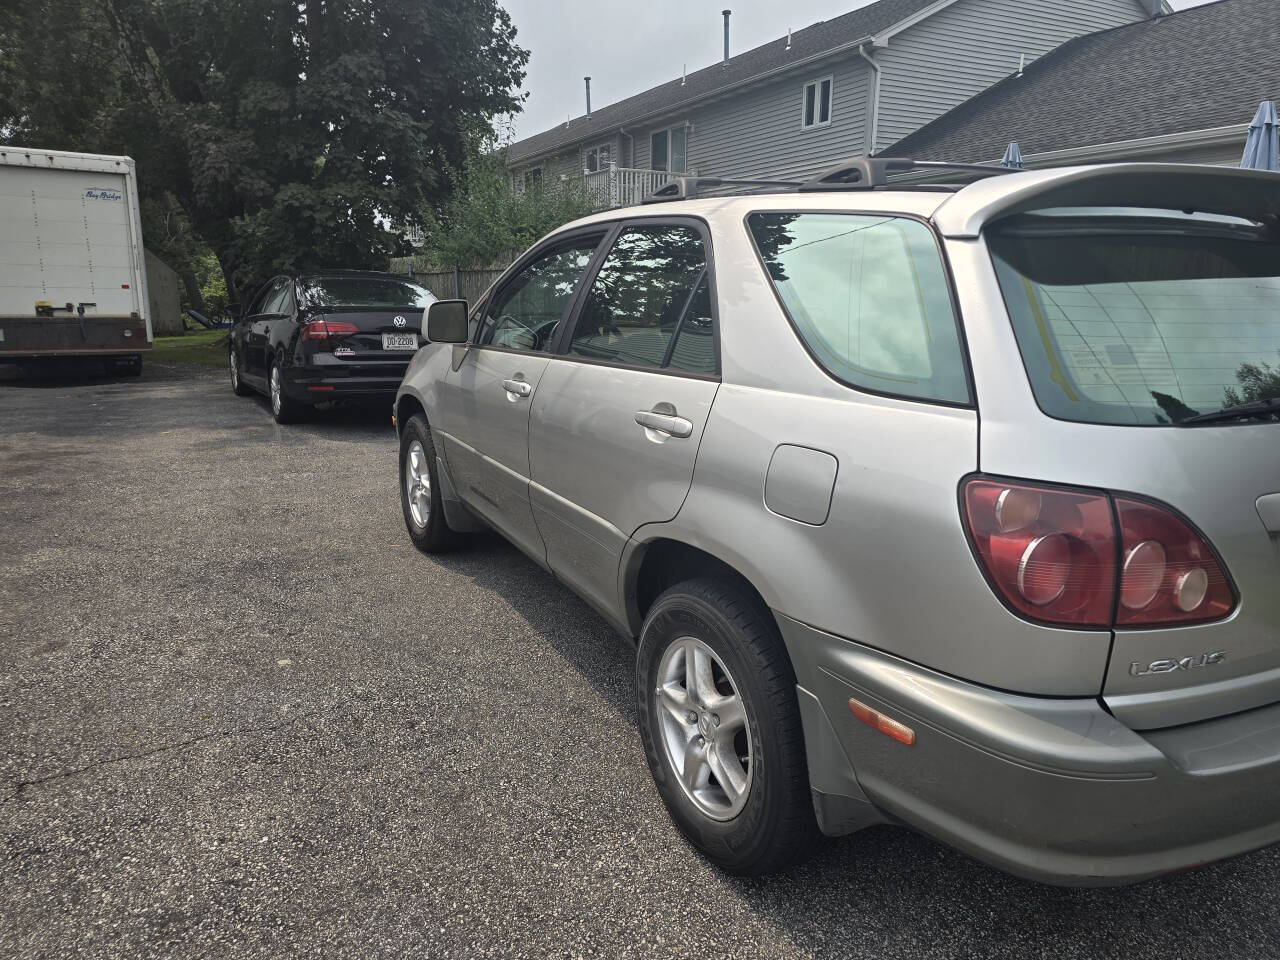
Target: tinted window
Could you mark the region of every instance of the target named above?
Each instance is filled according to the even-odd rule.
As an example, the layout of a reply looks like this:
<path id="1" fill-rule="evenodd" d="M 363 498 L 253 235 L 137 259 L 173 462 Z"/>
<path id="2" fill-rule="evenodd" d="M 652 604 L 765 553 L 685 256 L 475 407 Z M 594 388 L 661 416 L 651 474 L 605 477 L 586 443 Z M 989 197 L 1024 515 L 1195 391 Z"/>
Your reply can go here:
<path id="1" fill-rule="evenodd" d="M 756 246 L 792 323 L 817 360 L 834 376 L 855 386 L 909 398 L 960 403 L 969 401 L 965 366 L 945 271 L 934 237 L 925 225 L 910 219 L 888 216 L 805 213 L 753 214 L 748 221 Z"/>
<path id="2" fill-rule="evenodd" d="M 669 350 L 669 367 L 695 373 L 706 374 L 718 374 L 718 358 L 715 344 L 709 278 L 704 274 L 680 325 L 675 343 Z"/>
<path id="3" fill-rule="evenodd" d="M 553 249 L 527 266 L 499 291 L 489 304 L 477 338 L 478 343 L 525 351 L 544 351 L 548 349 L 558 325 L 599 242 L 599 236 L 574 239 Z"/>
<path id="4" fill-rule="evenodd" d="M 1051 416 L 1080 422 L 1157 425 L 1173 423 L 1251 400 L 1280 397 L 1280 244 L 1245 224 L 1212 224 L 1174 215 L 1162 222 L 1148 213 L 1145 218 L 1085 216 L 1027 216 L 1008 223 L 990 234 L 988 243 L 1037 402 Z"/>
<path id="5" fill-rule="evenodd" d="M 274 314 L 284 312 L 284 305 L 289 295 L 289 282 L 284 280 L 277 280 L 273 286 L 272 292 L 266 298 L 260 311 L 264 314 Z"/>
<path id="6" fill-rule="evenodd" d="M 711 332 L 709 291 L 696 306 L 694 293 L 705 288 L 706 259 L 702 237 L 695 228 L 677 225 L 631 226 L 622 232 L 601 267 L 585 299 L 568 353 L 592 359 L 637 366 L 664 367 L 672 360 L 674 346 L 683 339 L 689 345 L 681 356 L 699 372 L 714 372 L 715 349 L 699 351 L 700 336 L 705 343 Z M 700 311 L 700 315 L 688 323 L 689 314 Z"/>
<path id="7" fill-rule="evenodd" d="M 340 306 L 394 309 L 425 308 L 436 299 L 427 289 L 407 280 L 372 277 L 321 277 L 302 280 L 302 291 L 308 303 L 316 307 Z"/>

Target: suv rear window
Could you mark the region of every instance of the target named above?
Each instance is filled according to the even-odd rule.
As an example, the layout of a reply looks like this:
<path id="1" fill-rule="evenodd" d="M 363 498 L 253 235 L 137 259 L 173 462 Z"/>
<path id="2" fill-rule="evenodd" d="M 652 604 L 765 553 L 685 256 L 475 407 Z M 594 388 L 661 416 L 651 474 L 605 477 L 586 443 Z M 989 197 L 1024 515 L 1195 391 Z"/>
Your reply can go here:
<path id="1" fill-rule="evenodd" d="M 1252 401 L 1280 395 L 1280 244 L 1246 221 L 1149 213 L 1145 216 L 1023 215 L 989 231 L 988 244 L 1036 400 L 1045 413 L 1060 419 L 1097 424 L 1160 425 L 1177 423 Z"/>
<path id="2" fill-rule="evenodd" d="M 853 386 L 887 394 L 944 403 L 966 403 L 970 400 L 964 360 L 944 266 L 933 234 L 923 223 L 898 216 L 790 212 L 750 214 L 748 225 L 761 258 L 791 322 L 813 356 L 832 376 Z"/>

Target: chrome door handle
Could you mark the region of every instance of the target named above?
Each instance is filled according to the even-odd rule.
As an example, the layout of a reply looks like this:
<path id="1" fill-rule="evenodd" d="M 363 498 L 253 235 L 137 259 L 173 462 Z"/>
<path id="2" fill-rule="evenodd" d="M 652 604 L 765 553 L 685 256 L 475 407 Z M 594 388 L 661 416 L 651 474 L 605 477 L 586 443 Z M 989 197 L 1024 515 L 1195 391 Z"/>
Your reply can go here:
<path id="1" fill-rule="evenodd" d="M 641 426 L 676 438 L 689 438 L 693 431 L 693 424 L 688 420 L 678 416 L 658 413 L 648 410 L 636 411 L 634 418 L 636 423 Z"/>
<path id="2" fill-rule="evenodd" d="M 503 381 L 503 387 L 509 394 L 513 394 L 520 397 L 526 397 L 530 395 L 532 391 L 532 387 L 527 381 L 507 379 Z"/>

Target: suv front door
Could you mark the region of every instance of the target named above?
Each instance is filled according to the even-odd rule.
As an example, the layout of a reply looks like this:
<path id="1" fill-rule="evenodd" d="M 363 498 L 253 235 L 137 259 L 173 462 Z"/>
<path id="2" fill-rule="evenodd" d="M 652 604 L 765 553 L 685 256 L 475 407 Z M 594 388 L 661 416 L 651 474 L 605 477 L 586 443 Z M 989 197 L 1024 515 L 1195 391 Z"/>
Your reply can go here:
<path id="1" fill-rule="evenodd" d="M 604 235 L 605 228 L 558 239 L 533 254 L 495 292 L 482 311 L 473 340 L 456 370 L 452 370 L 440 386 L 440 431 L 451 478 L 464 502 L 531 556 L 545 563 L 545 554 L 529 505 L 529 409 L 548 362 L 548 352 L 561 321 L 571 309 L 580 281 Z"/>
<path id="2" fill-rule="evenodd" d="M 640 525 L 674 519 L 690 487 L 698 445 L 719 381 L 713 286 L 705 228 L 693 220 L 647 220 L 624 224 L 581 299 L 572 330 L 561 334 L 558 352 L 543 374 L 530 417 L 531 504 L 552 570 L 600 608 L 615 615 L 621 610 L 616 578 L 624 545 Z"/>

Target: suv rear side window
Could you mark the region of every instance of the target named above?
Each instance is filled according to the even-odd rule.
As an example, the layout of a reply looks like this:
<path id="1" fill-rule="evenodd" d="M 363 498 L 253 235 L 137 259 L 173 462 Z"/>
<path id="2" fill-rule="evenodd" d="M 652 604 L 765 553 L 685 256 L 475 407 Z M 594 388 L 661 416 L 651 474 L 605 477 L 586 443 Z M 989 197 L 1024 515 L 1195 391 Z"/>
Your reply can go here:
<path id="1" fill-rule="evenodd" d="M 601 239 L 598 235 L 575 238 L 553 248 L 527 265 L 506 284 L 488 305 L 476 339 L 477 344 L 531 352 L 548 350 L 556 330 Z"/>
<path id="2" fill-rule="evenodd" d="M 1024 215 L 988 231 L 988 245 L 1038 405 L 1050 416 L 1071 421 L 1104 424 L 1157 425 L 1176 423 L 1251 401 L 1280 397 L 1280 244 L 1247 222 L 1216 222 L 1183 216 L 1106 216 L 1080 209 L 1080 216 Z"/>
<path id="3" fill-rule="evenodd" d="M 717 369 L 705 248 L 700 232 L 690 225 L 654 224 L 624 228 L 600 268 L 585 299 L 568 352 L 575 356 L 632 366 L 679 369 L 699 374 L 714 374 Z"/>
<path id="4" fill-rule="evenodd" d="M 762 260 L 791 321 L 816 360 L 833 376 L 855 387 L 908 398 L 947 403 L 967 403 L 970 399 L 964 359 L 944 266 L 933 234 L 923 223 L 903 217 L 852 214 L 791 212 L 751 214 L 747 222 Z"/>

